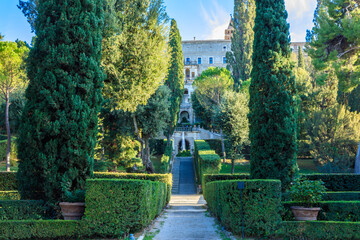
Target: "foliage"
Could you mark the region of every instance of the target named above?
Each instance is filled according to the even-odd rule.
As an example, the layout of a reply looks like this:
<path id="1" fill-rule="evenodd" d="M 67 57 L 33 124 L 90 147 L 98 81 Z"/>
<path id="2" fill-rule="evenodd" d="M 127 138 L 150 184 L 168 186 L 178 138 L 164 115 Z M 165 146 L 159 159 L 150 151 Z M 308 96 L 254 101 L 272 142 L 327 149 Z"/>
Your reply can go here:
<path id="1" fill-rule="evenodd" d="M 64 201 L 67 202 L 85 202 L 85 190 L 82 190 L 78 189 L 73 192 L 67 191 L 65 193 Z"/>
<path id="2" fill-rule="evenodd" d="M 252 68 L 252 60 L 253 48 L 254 34 L 253 27 L 254 29 L 255 9 L 255 0 L 234 0 L 234 16 L 232 22 L 234 28 L 233 35 L 231 41 L 231 52 L 226 52 L 226 59 L 228 64 L 228 68 L 232 69 L 232 73 L 234 80 L 234 85 L 235 89 L 241 86 L 243 82 L 250 80 L 250 75 Z"/>
<path id="3" fill-rule="evenodd" d="M 360 211 L 359 209 L 360 205 L 360 201 L 321 201 L 317 203 L 317 206 L 321 208 L 318 216 L 318 220 L 323 221 L 339 221 L 356 222 L 360 221 L 360 215 L 359 217 Z M 299 206 L 300 202 L 283 202 L 284 208 L 288 210 L 283 213 L 283 219 L 291 221 L 295 219 L 289 210 L 291 206 Z"/>
<path id="4" fill-rule="evenodd" d="M 195 90 L 192 94 L 191 96 L 191 100 L 192 106 L 196 115 L 196 118 L 202 120 L 202 124 L 201 124 L 203 127 L 210 128 L 212 124 L 212 114 L 211 109 L 207 109 L 203 107 L 200 103 L 199 98 L 200 93 L 197 93 L 199 92 Z"/>
<path id="5" fill-rule="evenodd" d="M 250 175 L 248 174 L 204 174 L 202 177 L 202 181 L 203 185 L 205 188 L 202 189 L 204 198 L 206 198 L 206 188 L 206 184 L 210 182 L 228 180 L 245 180 L 250 179 Z"/>
<path id="6" fill-rule="evenodd" d="M 5 191 L 16 190 L 18 189 L 16 176 L 16 172 L 0 172 L 0 191 Z"/>
<path id="7" fill-rule="evenodd" d="M 33 32 L 35 31 L 35 20 L 38 14 L 36 6 L 38 5 L 39 0 L 26 0 L 28 1 L 19 0 L 19 4 L 17 6 L 22 12 L 25 16 L 30 25 L 32 33 Z"/>
<path id="8" fill-rule="evenodd" d="M 43 201 L 39 200 L 38 201 L 32 200 L 19 200 L 11 201 L 8 200 L 4 201 L 0 201 L 0 219 L 3 220 L 19 220 L 42 219 L 46 217 L 46 208 Z"/>
<path id="9" fill-rule="evenodd" d="M 287 189 L 297 171 L 296 160 L 296 125 L 294 113 L 294 108 L 295 80 L 292 71 L 292 64 L 290 60 L 290 56 L 291 52 L 290 48 L 289 27 L 286 21 L 287 15 L 284 1 L 264 1 L 256 0 L 256 14 L 254 30 L 255 34 L 253 60 L 253 69 L 251 75 L 249 114 L 251 150 L 251 176 L 255 179 L 280 179 L 282 183 L 282 188 Z"/>
<path id="10" fill-rule="evenodd" d="M 360 226 L 360 222 L 345 222 L 323 221 L 285 221 L 281 223 L 281 224 L 279 229 L 276 234 L 279 238 L 287 240 L 290 239 L 313 239 L 332 240 L 355 239 L 360 239 L 360 234 L 358 230 Z"/>
<path id="11" fill-rule="evenodd" d="M 315 180 L 320 180 L 325 183 L 324 184 L 328 191 L 360 191 L 360 175 L 358 174 L 307 174 L 302 176 L 302 179 Z"/>
<path id="12" fill-rule="evenodd" d="M 170 64 L 165 82 L 165 83 L 169 88 L 171 92 L 170 97 L 170 119 L 168 128 L 166 131 L 168 135 L 168 139 L 170 139 L 170 135 L 172 135 L 178 119 L 178 115 L 180 110 L 180 106 L 184 92 L 184 74 L 183 70 L 184 68 L 183 57 L 183 53 L 181 43 L 181 38 L 180 34 L 176 21 L 172 18 L 170 29 L 169 40 L 168 44 L 169 46 Z"/>
<path id="13" fill-rule="evenodd" d="M 360 192 L 358 191 L 342 191 L 340 192 L 326 192 L 326 194 L 324 196 L 324 200 L 327 201 L 342 201 L 340 200 L 348 201 L 359 200 L 360 198 Z"/>
<path id="14" fill-rule="evenodd" d="M 195 149 L 194 158 L 196 171 L 199 182 L 200 183 L 202 183 L 202 178 L 204 174 L 214 174 L 219 173 L 221 166 L 221 161 L 220 156 L 216 154 L 214 150 L 211 150 L 210 146 L 203 140 L 195 140 Z M 204 184 L 202 184 L 203 186 L 203 190 L 204 188 Z"/>
<path id="15" fill-rule="evenodd" d="M 256 237 L 258 238 L 271 237 L 274 233 L 281 221 L 281 218 L 279 212 L 281 205 L 280 199 L 281 193 L 281 184 L 279 180 L 242 180 L 245 184 L 245 188 L 241 193 L 238 187 L 238 181 L 234 180 L 228 181 L 220 181 L 210 182 L 206 184 L 206 198 L 209 208 L 225 227 L 235 234 L 240 236 L 242 229 L 242 218 L 244 221 L 244 229 L 246 237 Z M 243 219 L 241 215 L 242 205 L 243 203 Z M 238 197 L 242 194 L 242 198 Z"/>
<path id="16" fill-rule="evenodd" d="M 180 151 L 177 155 L 177 157 L 191 157 L 192 155 L 190 151 L 191 150 L 183 150 L 185 151 Z"/>
<path id="17" fill-rule="evenodd" d="M 56 202 L 62 198 L 65 191 L 73 191 L 77 189 L 84 189 L 86 178 L 92 173 L 94 149 L 96 141 L 98 114 L 102 98 L 101 92 L 104 76 L 100 66 L 101 52 L 101 32 L 103 21 L 102 0 L 76 1 L 66 1 L 60 2 L 52 0 L 40 0 L 37 6 L 38 12 L 35 27 L 37 38 L 34 46 L 29 53 L 27 72 L 30 82 L 26 92 L 27 101 L 22 117 L 18 141 L 20 161 L 18 175 L 19 191 L 23 199 L 42 199 Z"/>
<path id="18" fill-rule="evenodd" d="M 297 179 L 297 180 L 293 182 L 290 188 L 291 197 L 292 201 L 295 201 L 300 203 L 301 204 L 305 204 L 305 207 L 311 207 L 315 206 L 318 202 L 322 200 L 324 193 L 325 195 L 326 188 L 321 180 L 314 181 L 308 180 L 301 180 Z"/>
<path id="19" fill-rule="evenodd" d="M 17 147 L 17 143 L 16 138 L 12 137 L 11 151 L 10 154 L 10 166 L 14 166 L 16 162 L 18 159 L 17 154 L 18 156 Z M 7 149 L 7 141 L 0 141 L 0 158 L 1 160 L 5 160 L 6 159 Z"/>
<path id="20" fill-rule="evenodd" d="M 19 195 L 18 191 L 0 191 L 0 201 L 7 200 L 20 200 L 20 193 Z"/>
<path id="21" fill-rule="evenodd" d="M 162 210 L 166 203 L 166 186 L 164 183 L 140 180 L 103 179 L 93 179 L 87 181 L 86 210 L 85 209 L 86 222 L 89 224 L 90 230 L 100 236 L 116 237 L 131 232 L 136 232 L 147 226 Z"/>
<path id="22" fill-rule="evenodd" d="M 123 173 L 103 173 L 95 172 L 94 174 L 94 178 L 99 178 L 103 179 L 105 178 L 126 179 L 147 180 L 165 183 L 167 187 L 167 196 L 166 198 L 167 204 L 170 200 L 172 184 L 172 174 L 143 174 Z"/>
<path id="23" fill-rule="evenodd" d="M 168 53 L 166 45 L 166 32 L 165 26 L 167 19 L 164 5 L 162 0 L 124 0 L 116 11 L 120 25 L 113 35 L 103 40 L 103 50 L 102 65 L 107 77 L 105 81 L 104 93 L 104 97 L 110 101 L 112 108 L 134 112 L 139 104 L 145 105 L 150 97 L 154 94 L 165 78 L 168 59 Z"/>
<path id="24" fill-rule="evenodd" d="M 298 46 L 298 63 L 297 67 L 299 68 L 303 68 L 304 70 L 305 66 L 305 61 L 303 51 L 301 46 Z"/>
<path id="25" fill-rule="evenodd" d="M 83 237 L 88 235 L 86 223 L 84 221 L 66 220 L 68 221 L 60 220 L 26 220 L 16 221 L 10 220 L 12 221 L 0 221 L 0 239 L 18 239 L 16 240 L 25 239 L 67 239 L 67 240 L 83 238 Z"/>

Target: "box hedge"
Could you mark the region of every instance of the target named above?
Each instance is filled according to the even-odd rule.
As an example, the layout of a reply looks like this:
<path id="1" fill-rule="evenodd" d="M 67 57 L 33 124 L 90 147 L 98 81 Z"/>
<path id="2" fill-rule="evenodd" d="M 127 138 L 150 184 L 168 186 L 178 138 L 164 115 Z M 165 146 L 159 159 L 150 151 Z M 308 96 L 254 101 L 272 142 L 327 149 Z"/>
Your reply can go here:
<path id="1" fill-rule="evenodd" d="M 38 239 L 62 239 L 66 240 L 73 239 L 83 239 L 80 237 L 87 236 L 87 228 L 84 221 L 45 220 L 24 220 L 20 221 L 16 220 L 10 220 L 6 221 L 0 221 L 0 239 L 8 240 L 9 239 Z"/>
<path id="2" fill-rule="evenodd" d="M 199 183 L 201 183 L 203 174 L 216 174 L 220 172 L 221 166 L 221 161 L 220 156 L 216 154 L 214 150 L 211 150 L 210 145 L 203 140 L 195 140 L 195 155 L 194 153 L 195 161 L 195 167 Z"/>
<path id="3" fill-rule="evenodd" d="M 7 200 L 20 200 L 20 195 L 18 191 L 0 191 L 0 201 Z"/>
<path id="4" fill-rule="evenodd" d="M 203 195 L 206 200 L 206 184 L 209 182 L 225 180 L 240 180 L 249 179 L 251 175 L 247 174 L 204 174 L 202 178 L 203 188 Z"/>
<path id="5" fill-rule="evenodd" d="M 245 234 L 248 237 L 270 237 L 275 231 L 281 221 L 280 211 L 281 205 L 281 182 L 278 180 L 241 180 L 246 184 L 242 194 L 243 204 L 243 214 Z M 240 196 L 241 192 L 238 188 L 238 181 L 234 180 L 229 180 L 225 181 L 220 181 L 210 182 L 206 184 L 206 193 L 208 206 L 211 211 L 228 230 L 237 235 L 241 235 L 242 224 L 241 221 L 241 203 Z"/>
<path id="6" fill-rule="evenodd" d="M 166 203 L 166 184 L 159 182 L 140 180 L 110 179 L 91 179 L 86 181 L 86 202 L 85 219 L 89 226 L 90 231 L 101 237 L 116 237 L 121 236 L 125 233 L 136 232 L 147 226 L 162 210 Z"/>
<path id="7" fill-rule="evenodd" d="M 17 190 L 17 183 L 16 176 L 16 172 L 0 172 L 0 191 L 4 191 Z"/>
<path id="8" fill-rule="evenodd" d="M 353 222 L 360 221 L 360 201 L 322 201 L 317 204 L 321 209 L 318 216 L 318 220 L 329 221 L 346 221 Z M 284 209 L 283 218 L 285 220 L 293 221 L 294 219 L 293 215 L 290 209 L 291 206 L 301 206 L 301 203 L 293 202 L 283 202 Z"/>
<path id="9" fill-rule="evenodd" d="M 38 219 L 42 219 L 46 217 L 47 208 L 45 206 L 43 201 L 41 200 L 18 200 L 14 201 L 10 200 L 6 200 L 4 201 L 0 201 L 0 220 L 23 220 Z"/>
<path id="10" fill-rule="evenodd" d="M 326 187 L 328 191 L 360 191 L 360 174 L 344 174 L 338 173 L 340 174 L 303 174 L 302 177 L 303 179 L 314 180 L 321 180 L 325 183 L 325 187 Z"/>
<path id="11" fill-rule="evenodd" d="M 329 191 L 331 192 L 326 192 L 323 196 L 323 200 L 326 201 L 353 201 L 360 200 L 360 192 L 358 191 L 345 191 L 337 192 Z M 291 201 L 291 196 L 289 192 L 287 192 L 282 194 L 282 200 L 285 201 Z"/>
<path id="12" fill-rule="evenodd" d="M 281 238 L 285 240 L 290 239 L 299 239 L 303 240 L 310 239 L 333 240 L 356 239 L 360 239 L 360 222 L 347 222 L 325 221 L 285 221 L 281 223 L 281 224 L 279 229 L 276 234 L 278 238 Z"/>
<path id="13" fill-rule="evenodd" d="M 125 179 L 146 180 L 165 183 L 167 186 L 166 199 L 167 203 L 170 201 L 172 184 L 172 174 L 151 174 L 131 173 L 120 173 L 100 172 L 94 172 L 94 178 L 104 178 L 109 179 L 107 178 Z"/>

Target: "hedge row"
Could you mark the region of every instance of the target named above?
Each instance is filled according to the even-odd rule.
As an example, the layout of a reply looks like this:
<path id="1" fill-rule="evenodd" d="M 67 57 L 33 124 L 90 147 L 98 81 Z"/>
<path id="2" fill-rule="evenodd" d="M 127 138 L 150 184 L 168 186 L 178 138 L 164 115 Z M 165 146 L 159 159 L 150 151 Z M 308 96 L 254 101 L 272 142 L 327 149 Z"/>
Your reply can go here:
<path id="1" fill-rule="evenodd" d="M 360 192 L 358 191 L 346 191 L 344 192 L 326 192 L 323 196 L 323 200 L 326 201 L 353 201 L 360 200 Z M 290 193 L 283 193 L 282 196 L 282 200 L 285 201 L 291 201 L 291 197 Z"/>
<path id="2" fill-rule="evenodd" d="M 106 237 L 117 237 L 129 232 L 136 232 L 147 226 L 162 210 L 166 203 L 166 184 L 158 182 L 139 180 L 109 179 L 91 179 L 86 182 L 86 202 L 85 219 L 88 224 L 90 232 L 94 233 L 99 236 Z"/>
<path id="3" fill-rule="evenodd" d="M 7 200 L 20 200 L 20 195 L 18 191 L 0 191 L 0 201 Z"/>
<path id="4" fill-rule="evenodd" d="M 211 150 L 210 145 L 203 140 L 195 140 L 195 166 L 197 174 L 198 180 L 201 184 L 203 174 L 214 174 L 219 173 L 219 172 L 221 168 L 221 161 L 220 156 L 216 154 L 214 150 Z M 206 185 L 203 185 L 203 189 L 204 187 Z"/>
<path id="5" fill-rule="evenodd" d="M 301 176 L 303 179 L 314 180 L 321 180 L 324 182 L 326 187 L 328 191 L 360 191 L 360 174 L 305 174 Z"/>
<path id="6" fill-rule="evenodd" d="M 360 221 L 360 201 L 322 201 L 317 204 L 321 209 L 318 216 L 318 220 L 329 221 L 342 221 L 355 222 Z M 284 220 L 293 221 L 294 219 L 293 215 L 290 209 L 291 206 L 301 206 L 301 203 L 293 202 L 283 202 L 284 209 L 283 218 Z"/>
<path id="7" fill-rule="evenodd" d="M 16 172 L 0 172 L 0 191 L 4 191 L 17 190 Z"/>
<path id="8" fill-rule="evenodd" d="M 167 203 L 170 201 L 172 184 L 172 174 L 150 174 L 130 173 L 118 173 L 98 172 L 94 172 L 94 178 L 98 178 L 109 179 L 107 178 L 114 179 L 127 179 L 144 180 L 148 180 L 152 181 L 165 183 L 167 186 L 166 199 Z"/>
<path id="9" fill-rule="evenodd" d="M 0 239 L 60 239 L 79 239 L 79 237 L 87 236 L 87 226 L 84 227 L 85 221 L 75 221 L 53 220 L 25 220 L 19 221 L 9 220 L 7 221 L 0 221 Z"/>
<path id="10" fill-rule="evenodd" d="M 44 206 L 44 202 L 40 200 L 21 200 L 13 201 L 7 200 L 9 201 L 0 201 L 0 220 L 24 220 L 37 219 L 41 219 L 45 218 L 46 214 L 46 207 Z"/>
<path id="11" fill-rule="evenodd" d="M 170 161 L 172 157 L 173 149 L 172 145 L 172 141 L 171 139 L 171 144 L 168 146 L 166 146 L 164 153 L 162 156 L 161 161 L 161 169 L 160 169 L 162 173 L 168 173 L 169 171 Z M 163 141 L 166 142 L 168 141 Z"/>
<path id="12" fill-rule="evenodd" d="M 305 240 L 310 239 L 333 240 L 356 239 L 360 239 L 360 222 L 346 222 L 324 221 L 285 221 L 281 223 L 280 228 L 277 232 L 277 237 L 284 239 L 298 239 Z"/>
<path id="13" fill-rule="evenodd" d="M 243 206 L 243 215 L 245 234 L 248 237 L 269 237 L 274 234 L 277 227 L 281 220 L 280 212 L 281 206 L 281 182 L 278 180 L 242 180 L 245 184 L 245 188 L 242 192 Z M 229 180 L 227 181 L 220 181 L 210 182 L 206 184 L 206 199 L 208 206 L 211 211 L 228 230 L 237 235 L 241 234 L 242 225 L 240 191 L 238 188 L 238 181 L 234 180 Z"/>
<path id="14" fill-rule="evenodd" d="M 227 180 L 240 180 L 249 179 L 251 175 L 247 174 L 204 174 L 202 178 L 203 187 L 204 186 L 205 186 L 203 189 L 203 195 L 206 200 L 206 184 L 209 182 Z"/>

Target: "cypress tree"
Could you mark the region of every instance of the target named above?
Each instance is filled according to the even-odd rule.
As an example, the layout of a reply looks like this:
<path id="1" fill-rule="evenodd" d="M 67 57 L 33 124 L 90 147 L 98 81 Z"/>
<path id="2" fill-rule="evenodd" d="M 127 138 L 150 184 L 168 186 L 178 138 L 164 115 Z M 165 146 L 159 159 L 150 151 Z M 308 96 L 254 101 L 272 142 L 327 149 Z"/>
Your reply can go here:
<path id="1" fill-rule="evenodd" d="M 254 32 L 255 32 L 253 61 L 252 80 L 250 87 L 250 112 L 249 116 L 250 124 L 251 156 L 251 177 L 255 179 L 281 179 L 284 190 L 288 187 L 296 171 L 296 127 L 294 113 L 294 102 L 293 97 L 295 90 L 295 82 L 292 70 L 289 31 L 289 26 L 286 21 L 287 15 L 285 8 L 284 0 L 275 1 L 265 0 L 256 0 L 256 15 Z"/>
<path id="2" fill-rule="evenodd" d="M 168 144 L 170 144 L 169 140 L 174 131 L 174 129 L 177 123 L 180 106 L 184 92 L 184 75 L 183 70 L 184 66 L 183 59 L 183 53 L 181 43 L 181 38 L 180 34 L 176 21 L 172 18 L 169 39 L 169 46 L 170 64 L 165 84 L 168 86 L 171 92 L 170 103 L 170 122 L 167 131 Z"/>
<path id="3" fill-rule="evenodd" d="M 234 13 L 233 24 L 234 30 L 232 39 L 231 48 L 232 52 L 228 52 L 226 55 L 227 63 L 228 63 L 233 75 L 235 88 L 236 89 L 240 86 L 242 82 L 249 80 L 252 67 L 252 59 L 253 49 L 254 33 L 253 29 L 254 25 L 255 13 L 255 0 L 234 0 Z"/>
<path id="4" fill-rule="evenodd" d="M 23 112 L 18 140 L 20 165 L 17 176 L 19 185 L 19 190 L 23 199 L 43 199 L 49 201 L 60 201 L 68 191 L 74 191 L 78 189 L 84 189 L 86 178 L 92 174 L 94 148 L 96 141 L 98 114 L 102 98 L 101 92 L 104 76 L 100 67 L 103 18 L 103 5 L 102 0 L 39 0 L 37 8 L 38 12 L 35 27 L 37 38 L 34 46 L 29 53 L 27 73 L 30 81 L 26 94 L 27 102 Z"/>
<path id="5" fill-rule="evenodd" d="M 298 68 L 302 68 L 305 69 L 305 62 L 303 52 L 301 47 L 299 45 L 298 50 Z"/>

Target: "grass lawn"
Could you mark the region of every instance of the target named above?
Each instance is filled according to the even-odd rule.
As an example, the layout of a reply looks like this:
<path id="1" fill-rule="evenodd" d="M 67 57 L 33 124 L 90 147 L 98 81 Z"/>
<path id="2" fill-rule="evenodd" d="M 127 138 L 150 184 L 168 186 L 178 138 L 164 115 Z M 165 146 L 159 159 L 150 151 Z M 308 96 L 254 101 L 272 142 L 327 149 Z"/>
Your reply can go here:
<path id="1" fill-rule="evenodd" d="M 312 159 L 298 159 L 297 161 L 300 171 L 300 173 L 308 173 L 308 174 L 317 172 L 317 168 Z M 235 167 L 234 172 L 237 173 L 250 173 L 250 161 L 242 159 L 240 160 L 235 160 Z M 231 160 L 227 159 L 225 165 L 223 162 L 221 168 L 220 173 L 231 173 Z"/>

